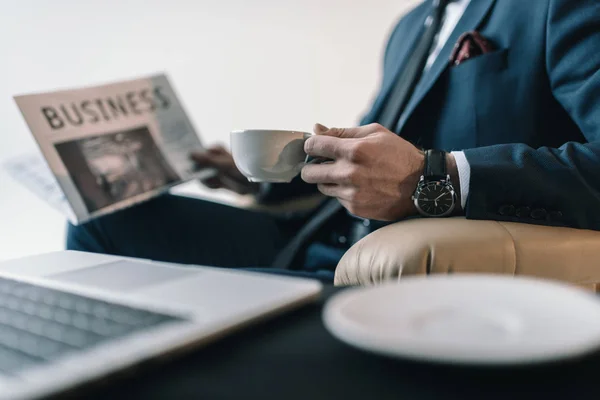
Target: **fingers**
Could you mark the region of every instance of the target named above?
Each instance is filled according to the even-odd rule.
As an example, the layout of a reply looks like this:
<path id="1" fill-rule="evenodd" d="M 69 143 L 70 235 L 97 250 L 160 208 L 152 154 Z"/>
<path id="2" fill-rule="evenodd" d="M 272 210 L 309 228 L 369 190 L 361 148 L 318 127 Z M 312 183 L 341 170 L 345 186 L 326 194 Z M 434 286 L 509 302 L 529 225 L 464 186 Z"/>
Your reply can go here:
<path id="1" fill-rule="evenodd" d="M 325 195 L 331 197 L 335 197 L 339 199 L 345 199 L 348 195 L 348 188 L 335 184 L 318 184 L 317 186 L 320 192 Z"/>
<path id="2" fill-rule="evenodd" d="M 226 170 L 233 167 L 234 163 L 232 158 L 228 151 L 224 149 L 212 148 L 205 151 L 195 151 L 190 154 L 190 158 L 196 163 L 197 167 L 202 168 L 216 168 L 220 170 Z"/>
<path id="3" fill-rule="evenodd" d="M 345 144 L 340 138 L 325 136 L 314 136 L 308 139 L 307 139 L 304 145 L 304 150 L 309 156 L 333 159 L 343 158 Z"/>
<path id="4" fill-rule="evenodd" d="M 312 164 L 304 166 L 301 172 L 301 177 L 305 182 L 315 184 L 341 184 L 347 182 L 347 172 L 346 174 L 343 167 L 338 163 L 326 163 L 324 164 Z"/>
<path id="5" fill-rule="evenodd" d="M 323 134 L 329 129 L 325 126 L 319 123 L 316 123 L 313 128 L 313 132 L 318 135 Z"/>
<path id="6" fill-rule="evenodd" d="M 215 167 L 215 163 L 214 160 L 215 156 L 206 151 L 207 152 L 195 152 L 190 154 L 190 159 L 195 163 L 197 168 L 200 169 L 206 168 Z"/>
<path id="7" fill-rule="evenodd" d="M 223 151 L 228 152 L 221 146 L 216 146 L 214 147 L 191 152 L 189 156 L 191 160 L 195 162 L 197 171 L 198 170 L 206 169 L 215 167 L 215 158 L 222 157 Z M 223 187 L 223 183 L 219 174 L 218 173 L 199 179 L 201 184 L 211 189 L 219 189 Z"/>
<path id="8" fill-rule="evenodd" d="M 200 182 L 205 186 L 211 189 L 218 189 L 223 187 L 222 181 L 221 180 L 219 176 L 218 175 L 216 176 L 212 176 L 204 179 L 200 179 Z"/>
<path id="9" fill-rule="evenodd" d="M 315 135 L 306 140 L 304 147 L 305 152 L 312 157 L 322 157 L 336 160 L 342 158 L 351 159 L 355 158 L 357 139 L 363 138 L 377 132 L 386 131 L 386 129 L 378 124 L 371 124 L 364 126 L 349 128 L 328 128 L 320 124 L 315 124 L 314 129 Z"/>
<path id="10" fill-rule="evenodd" d="M 220 145 L 216 145 L 208 148 L 205 150 L 212 154 L 226 155 L 230 155 L 230 153 L 224 146 Z"/>
<path id="11" fill-rule="evenodd" d="M 227 157 L 231 157 L 230 153 L 224 146 L 220 145 L 216 145 L 200 150 L 192 151 L 190 154 L 190 158 L 195 161 L 197 159 L 203 162 L 208 158 L 218 156 Z"/>
<path id="12" fill-rule="evenodd" d="M 194 151 L 189 154 L 189 158 L 193 161 L 197 163 L 203 163 L 209 157 L 206 153 L 206 151 Z"/>
<path id="13" fill-rule="evenodd" d="M 359 138 L 367 136 L 379 130 L 385 129 L 381 125 L 377 124 L 369 124 L 369 125 L 347 128 L 330 128 L 324 131 L 321 131 L 320 135 L 324 135 L 336 137 L 341 138 Z M 316 125 L 320 125 L 320 129 L 325 128 L 323 125 L 318 124 Z"/>

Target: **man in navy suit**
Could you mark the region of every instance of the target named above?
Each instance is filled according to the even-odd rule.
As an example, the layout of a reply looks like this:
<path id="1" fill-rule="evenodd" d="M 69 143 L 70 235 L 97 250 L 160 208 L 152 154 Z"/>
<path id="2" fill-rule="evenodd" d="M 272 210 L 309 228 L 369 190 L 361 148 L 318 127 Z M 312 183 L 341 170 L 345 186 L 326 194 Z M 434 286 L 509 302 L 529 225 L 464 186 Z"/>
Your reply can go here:
<path id="1" fill-rule="evenodd" d="M 217 167 L 219 175 L 204 183 L 211 187 L 225 187 L 240 193 L 253 192 L 263 202 L 276 201 L 317 190 L 332 198 L 314 212 L 277 217 L 174 196 L 166 196 L 78 227 L 69 227 L 68 248 L 185 263 L 216 265 L 227 267 L 261 267 L 290 268 L 328 276 L 346 249 L 367 233 L 389 222 L 420 215 L 440 217 L 461 214 L 472 219 L 486 219 L 600 230 L 600 28 L 600 3 L 596 0 L 427 0 L 399 21 L 386 47 L 382 88 L 371 110 L 356 128 L 331 128 L 315 125 L 316 136 L 306 141 L 306 152 L 329 162 L 304 167 L 301 178 L 288 185 L 258 185 L 247 183 L 235 167 L 229 153 L 220 147 L 193 156 L 200 166 Z"/>

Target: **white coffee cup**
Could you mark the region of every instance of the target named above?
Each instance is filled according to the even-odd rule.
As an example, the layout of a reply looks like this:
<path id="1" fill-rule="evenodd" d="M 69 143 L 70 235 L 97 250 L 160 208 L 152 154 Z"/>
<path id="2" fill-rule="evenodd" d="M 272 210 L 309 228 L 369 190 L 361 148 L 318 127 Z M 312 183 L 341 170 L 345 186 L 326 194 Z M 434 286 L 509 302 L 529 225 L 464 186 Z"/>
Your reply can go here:
<path id="1" fill-rule="evenodd" d="M 307 155 L 304 151 L 304 143 L 312 134 L 300 131 L 251 129 L 232 131 L 230 135 L 232 153 L 236 166 L 249 181 L 256 182 L 289 182 L 298 175 L 307 161 Z"/>

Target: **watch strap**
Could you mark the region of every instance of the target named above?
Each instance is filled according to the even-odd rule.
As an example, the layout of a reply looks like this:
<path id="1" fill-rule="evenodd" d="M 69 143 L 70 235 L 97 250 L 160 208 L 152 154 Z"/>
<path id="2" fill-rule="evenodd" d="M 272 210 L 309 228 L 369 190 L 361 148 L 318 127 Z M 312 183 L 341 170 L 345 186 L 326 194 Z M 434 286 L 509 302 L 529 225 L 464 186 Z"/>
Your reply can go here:
<path id="1" fill-rule="evenodd" d="M 446 160 L 446 152 L 439 150 L 427 150 L 425 153 L 425 166 L 424 177 L 427 179 L 437 178 L 440 179 L 445 179 L 447 175 Z"/>

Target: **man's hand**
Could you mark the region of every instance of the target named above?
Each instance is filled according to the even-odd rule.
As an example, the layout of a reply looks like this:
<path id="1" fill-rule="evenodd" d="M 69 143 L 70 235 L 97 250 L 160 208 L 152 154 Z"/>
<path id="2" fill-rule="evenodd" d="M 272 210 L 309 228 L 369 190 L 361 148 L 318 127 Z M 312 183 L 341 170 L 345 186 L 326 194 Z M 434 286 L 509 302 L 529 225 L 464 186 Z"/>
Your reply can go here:
<path id="1" fill-rule="evenodd" d="M 190 153 L 190 158 L 195 162 L 199 170 L 204 169 L 215 169 L 218 173 L 200 181 L 206 186 L 213 189 L 224 188 L 239 194 L 254 194 L 258 192 L 259 184 L 250 182 L 241 173 L 237 168 L 231 155 L 228 150 L 221 146 L 216 146 L 202 151 L 198 151 Z"/>
<path id="2" fill-rule="evenodd" d="M 302 179 L 308 183 L 317 184 L 320 191 L 327 196 L 336 197 L 349 212 L 359 217 L 387 221 L 397 220 L 417 213 L 412 197 L 424 168 L 424 153 L 410 143 L 378 124 L 352 128 L 329 128 L 316 124 L 314 130 L 317 135 L 308 139 L 305 144 L 305 150 L 310 156 L 327 158 L 333 161 L 322 164 L 309 164 L 302 169 Z"/>

